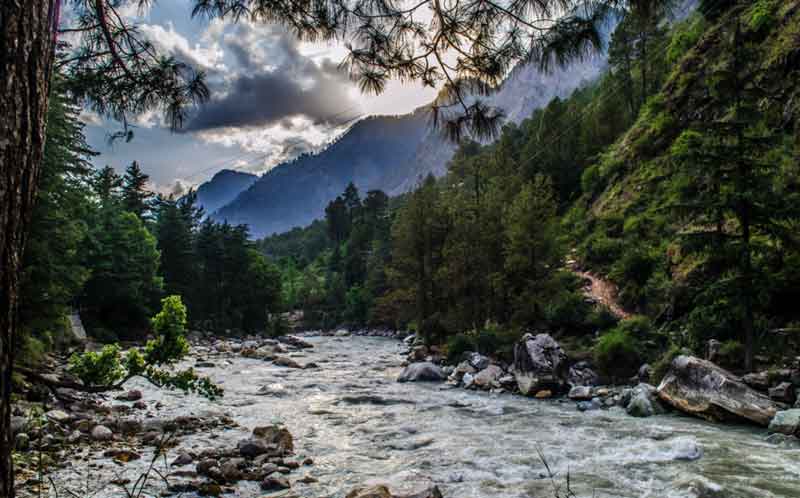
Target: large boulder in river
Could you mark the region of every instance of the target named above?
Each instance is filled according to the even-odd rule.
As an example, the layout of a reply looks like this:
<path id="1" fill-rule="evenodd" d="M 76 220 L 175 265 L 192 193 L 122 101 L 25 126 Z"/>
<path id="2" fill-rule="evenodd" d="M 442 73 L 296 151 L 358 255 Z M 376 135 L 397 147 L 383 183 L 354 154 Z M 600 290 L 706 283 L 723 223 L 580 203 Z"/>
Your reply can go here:
<path id="1" fill-rule="evenodd" d="M 398 378 L 398 382 L 438 381 L 445 380 L 446 377 L 442 369 L 438 366 L 430 362 L 417 362 L 409 365 L 405 368 Z"/>
<path id="2" fill-rule="evenodd" d="M 525 334 L 522 338 L 514 347 L 514 373 L 520 392 L 524 395 L 534 395 L 538 392 L 544 390 L 555 392 L 563 391 L 567 383 L 568 370 L 567 356 L 558 343 L 549 334 Z"/>
<path id="3" fill-rule="evenodd" d="M 346 498 L 442 498 L 442 494 L 438 487 L 434 486 L 419 492 L 408 495 L 393 495 L 385 485 L 375 485 L 375 486 L 363 487 L 357 487 L 347 494 Z"/>
<path id="4" fill-rule="evenodd" d="M 645 383 L 641 383 L 623 394 L 624 405 L 628 414 L 635 417 L 647 417 L 658 414 L 662 414 L 666 412 L 658 398 L 655 387 Z"/>
<path id="5" fill-rule="evenodd" d="M 678 356 L 673 360 L 670 370 L 664 378 L 658 388 L 658 395 L 662 400 L 683 412 L 713 421 L 749 421 L 766 427 L 778 411 L 777 405 L 766 396 L 750 388 L 738 377 L 711 362 L 690 356 Z"/>
<path id="6" fill-rule="evenodd" d="M 788 435 L 798 435 L 800 432 L 800 409 L 791 409 L 789 410 L 781 411 L 777 412 L 775 416 L 771 421 L 769 425 L 769 433 L 778 433 Z"/>

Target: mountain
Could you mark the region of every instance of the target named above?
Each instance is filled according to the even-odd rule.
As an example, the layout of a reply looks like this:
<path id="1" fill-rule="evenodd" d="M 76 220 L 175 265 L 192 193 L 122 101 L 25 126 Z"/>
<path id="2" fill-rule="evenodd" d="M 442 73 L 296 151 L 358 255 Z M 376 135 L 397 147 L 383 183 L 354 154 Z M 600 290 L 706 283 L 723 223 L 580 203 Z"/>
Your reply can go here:
<path id="1" fill-rule="evenodd" d="M 446 166 L 455 151 L 455 145 L 446 141 L 439 132 L 430 126 L 428 107 L 423 107 L 408 114 L 397 116 L 375 116 L 359 121 L 335 142 L 316 154 L 305 155 L 276 167 L 266 173 L 229 203 L 214 213 L 215 220 L 249 225 L 253 236 L 258 237 L 286 231 L 297 226 L 303 226 L 324 215 L 324 207 L 352 181 L 363 192 L 378 188 L 393 196 L 408 191 L 423 177 L 430 173 L 441 177 L 446 171 Z M 520 66 L 514 70 L 496 93 L 489 98 L 490 103 L 503 109 L 509 122 L 517 123 L 529 116 L 534 109 L 545 106 L 553 97 L 565 97 L 583 84 L 596 78 L 606 65 L 604 56 L 595 56 L 566 68 L 544 74 L 533 65 Z"/>
<path id="2" fill-rule="evenodd" d="M 235 199 L 237 195 L 248 188 L 258 180 L 258 176 L 253 174 L 226 169 L 223 169 L 214 175 L 212 179 L 200 185 L 197 190 L 197 202 L 210 214 Z"/>

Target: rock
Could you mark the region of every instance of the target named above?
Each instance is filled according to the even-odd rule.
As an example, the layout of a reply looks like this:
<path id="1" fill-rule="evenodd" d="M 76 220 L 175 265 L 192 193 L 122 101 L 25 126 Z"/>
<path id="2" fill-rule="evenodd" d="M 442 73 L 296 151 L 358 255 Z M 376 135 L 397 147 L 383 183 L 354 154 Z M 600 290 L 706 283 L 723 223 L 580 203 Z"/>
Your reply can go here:
<path id="1" fill-rule="evenodd" d="M 717 362 L 719 359 L 719 354 L 722 346 L 721 342 L 715 339 L 710 339 L 706 345 L 705 355 L 705 359 L 713 363 Z"/>
<path id="2" fill-rule="evenodd" d="M 768 427 L 769 433 L 778 433 L 788 435 L 797 435 L 800 430 L 800 409 L 788 409 L 790 410 L 778 411 L 770 422 Z"/>
<path id="3" fill-rule="evenodd" d="M 796 396 L 794 386 L 789 382 L 782 382 L 775 387 L 768 389 L 769 397 L 773 400 L 790 405 L 792 405 L 795 401 Z"/>
<path id="4" fill-rule="evenodd" d="M 438 381 L 446 380 L 443 371 L 439 366 L 429 362 L 419 362 L 417 363 L 412 363 L 405 368 L 398 378 L 398 382 Z"/>
<path id="5" fill-rule="evenodd" d="M 640 384 L 631 390 L 630 397 L 625 406 L 628 414 L 635 417 L 649 417 L 656 414 L 662 414 L 667 412 L 661 404 L 657 396 L 655 388 L 648 384 Z"/>
<path id="6" fill-rule="evenodd" d="M 261 489 L 265 491 L 274 491 L 286 489 L 290 489 L 291 485 L 288 480 L 284 477 L 278 476 L 269 476 L 264 479 L 261 483 Z"/>
<path id="7" fill-rule="evenodd" d="M 140 390 L 131 390 L 118 396 L 114 399 L 121 401 L 127 401 L 131 402 L 140 400 L 144 396 Z"/>
<path id="8" fill-rule="evenodd" d="M 307 475 L 297 480 L 297 482 L 304 484 L 310 484 L 318 482 L 318 479 L 315 478 L 309 475 Z"/>
<path id="9" fill-rule="evenodd" d="M 239 441 L 237 447 L 240 454 L 243 457 L 251 459 L 263 454 L 273 454 L 277 452 L 276 448 L 270 446 L 265 442 L 255 438 L 251 438 Z"/>
<path id="10" fill-rule="evenodd" d="M 198 487 L 197 491 L 198 495 L 203 496 L 210 496 L 217 497 L 222 494 L 222 489 L 220 485 L 216 483 L 210 482 L 204 482 Z"/>
<path id="11" fill-rule="evenodd" d="M 73 418 L 68 414 L 61 410 L 52 410 L 45 414 L 46 418 L 52 422 L 59 424 L 65 424 L 69 422 Z"/>
<path id="12" fill-rule="evenodd" d="M 474 385 L 483 389 L 489 389 L 496 386 L 493 385 L 495 384 L 499 385 L 498 379 L 502 376 L 504 372 L 503 369 L 496 365 L 489 365 L 474 376 Z"/>
<path id="13" fill-rule="evenodd" d="M 468 361 L 467 359 L 468 364 L 478 371 L 486 369 L 490 364 L 490 359 L 487 357 L 475 352 L 469 354 Z"/>
<path id="14" fill-rule="evenodd" d="M 253 429 L 253 435 L 260 440 L 265 442 L 270 445 L 277 447 L 279 454 L 284 455 L 291 454 L 294 450 L 292 434 L 285 428 L 278 425 L 258 427 Z"/>
<path id="15" fill-rule="evenodd" d="M 750 388 L 737 376 L 708 361 L 688 356 L 679 356 L 673 360 L 670 370 L 662 381 L 658 389 L 658 395 L 662 400 L 683 412 L 713 421 L 736 421 L 747 420 L 766 427 L 778 411 L 776 404 L 767 397 Z"/>
<path id="16" fill-rule="evenodd" d="M 280 342 L 287 344 L 296 348 L 305 349 L 314 348 L 313 344 L 310 343 L 298 337 L 290 335 L 286 335 L 284 336 L 280 336 L 276 339 Z"/>
<path id="17" fill-rule="evenodd" d="M 217 460 L 209 458 L 200 461 L 196 466 L 196 472 L 201 475 L 209 475 L 214 468 L 218 468 L 219 464 Z"/>
<path id="18" fill-rule="evenodd" d="M 134 409 L 141 410 L 143 410 L 147 408 L 147 404 L 143 401 L 139 400 L 141 401 L 137 401 L 132 405 Z"/>
<path id="19" fill-rule="evenodd" d="M 465 373 L 462 378 L 462 383 L 464 388 L 468 389 L 472 387 L 473 387 L 474 383 L 475 377 L 473 374 L 469 373 Z"/>
<path id="20" fill-rule="evenodd" d="M 751 373 L 747 374 L 742 377 L 742 381 L 747 385 L 757 390 L 766 392 L 770 386 L 770 381 L 768 372 L 764 371 L 763 372 Z"/>
<path id="21" fill-rule="evenodd" d="M 596 410 L 602 408 L 602 403 L 596 398 L 589 401 L 582 401 L 577 404 L 577 409 L 582 412 L 587 411 Z"/>
<path id="22" fill-rule="evenodd" d="M 27 427 L 28 423 L 27 418 L 20 416 L 11 416 L 11 431 L 13 436 L 17 434 L 25 431 Z"/>
<path id="23" fill-rule="evenodd" d="M 568 394 L 569 399 L 580 401 L 589 401 L 592 397 L 592 391 L 591 387 L 587 386 L 576 386 L 571 389 Z"/>
<path id="24" fill-rule="evenodd" d="M 519 342 L 514 346 L 514 373 L 520 392 L 524 395 L 530 395 L 543 390 L 548 390 L 552 392 L 558 392 L 564 389 L 568 372 L 567 357 L 560 345 L 548 334 L 525 334 Z"/>
<path id="25" fill-rule="evenodd" d="M 537 392 L 536 391 L 535 398 L 540 399 L 545 399 L 550 398 L 553 396 L 553 392 L 549 390 L 541 390 Z"/>
<path id="26" fill-rule="evenodd" d="M 639 369 L 637 374 L 637 378 L 638 382 L 643 383 L 649 383 L 651 375 L 651 366 L 645 362 Z"/>
<path id="27" fill-rule="evenodd" d="M 265 395 L 278 397 L 282 397 L 288 394 L 286 387 L 279 383 L 273 383 L 261 387 L 257 392 L 260 395 Z"/>
<path id="28" fill-rule="evenodd" d="M 25 433 L 18 433 L 15 437 L 14 444 L 14 448 L 18 451 L 27 451 L 30 446 L 30 437 Z"/>
<path id="29" fill-rule="evenodd" d="M 346 498 L 394 498 L 386 486 L 379 485 L 366 488 L 356 488 L 347 494 Z"/>
<path id="30" fill-rule="evenodd" d="M 234 458 L 224 462 L 220 466 L 220 470 L 221 474 L 225 481 L 232 482 L 239 481 L 242 477 L 243 473 L 240 469 L 240 466 L 244 463 L 244 459 Z"/>
<path id="31" fill-rule="evenodd" d="M 413 347 L 410 352 L 408 358 L 410 362 L 423 362 L 429 354 L 429 350 L 427 346 L 421 344 Z"/>
<path id="32" fill-rule="evenodd" d="M 141 458 L 140 454 L 132 450 L 126 449 L 111 449 L 104 452 L 102 456 L 113 458 L 117 462 L 122 463 L 126 463 L 130 461 L 137 460 Z"/>
<path id="33" fill-rule="evenodd" d="M 91 434 L 91 438 L 96 441 L 110 441 L 113 437 L 113 432 L 108 428 L 102 425 L 97 425 L 92 429 Z"/>
<path id="34" fill-rule="evenodd" d="M 335 337 L 346 337 L 351 335 L 349 331 L 345 329 L 338 329 L 334 334 Z"/>
<path id="35" fill-rule="evenodd" d="M 287 357 L 280 356 L 276 356 L 273 361 L 275 365 L 289 368 L 300 369 L 304 368 L 300 364 L 293 360 Z"/>
<path id="36" fill-rule="evenodd" d="M 570 367 L 567 380 L 570 386 L 596 386 L 599 382 L 599 376 L 591 368 L 588 362 L 584 361 L 581 361 Z"/>
<path id="37" fill-rule="evenodd" d="M 194 367 L 197 368 L 213 368 L 216 366 L 213 362 L 205 361 L 199 361 L 195 363 Z"/>
<path id="38" fill-rule="evenodd" d="M 673 459 L 680 461 L 694 461 L 700 459 L 703 455 L 703 451 L 702 449 L 693 438 L 677 438 L 672 442 L 670 450 Z"/>
<path id="39" fill-rule="evenodd" d="M 467 361 L 463 361 L 457 365 L 453 371 L 452 375 L 455 380 L 460 381 L 465 374 L 474 374 L 478 371 Z"/>
<path id="40" fill-rule="evenodd" d="M 190 464 L 195 460 L 192 454 L 187 452 L 182 452 L 175 458 L 171 464 L 171 466 L 182 466 Z"/>

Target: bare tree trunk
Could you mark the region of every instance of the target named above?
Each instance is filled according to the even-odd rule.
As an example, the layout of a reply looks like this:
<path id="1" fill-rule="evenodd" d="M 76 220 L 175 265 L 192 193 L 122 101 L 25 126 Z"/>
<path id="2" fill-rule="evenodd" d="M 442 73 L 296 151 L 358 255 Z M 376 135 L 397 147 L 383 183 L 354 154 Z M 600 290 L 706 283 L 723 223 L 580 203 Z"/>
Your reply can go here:
<path id="1" fill-rule="evenodd" d="M 51 0 L 3 0 L 0 4 L 0 113 L 0 498 L 12 498 L 14 493 L 11 453 L 13 442 L 10 420 L 11 414 L 12 365 L 17 318 L 19 281 L 25 238 L 31 217 L 44 145 L 50 71 L 52 66 L 52 39 Z"/>

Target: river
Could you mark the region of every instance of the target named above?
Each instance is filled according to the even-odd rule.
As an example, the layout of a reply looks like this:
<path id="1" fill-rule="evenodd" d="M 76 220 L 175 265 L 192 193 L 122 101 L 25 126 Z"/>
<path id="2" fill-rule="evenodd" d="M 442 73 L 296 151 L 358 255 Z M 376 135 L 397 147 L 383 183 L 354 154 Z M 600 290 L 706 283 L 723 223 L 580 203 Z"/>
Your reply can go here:
<path id="1" fill-rule="evenodd" d="M 397 491 L 410 491 L 431 483 L 439 485 L 446 498 L 493 498 L 552 497 L 554 482 L 564 487 L 567 474 L 577 497 L 758 497 L 800 497 L 800 447 L 782 447 L 766 441 L 766 432 L 757 428 L 716 425 L 676 414 L 640 419 L 629 417 L 619 408 L 580 413 L 572 402 L 561 400 L 534 400 L 508 394 L 499 395 L 447 388 L 441 384 L 396 383 L 401 367 L 403 344 L 391 339 L 359 337 L 327 338 L 309 338 L 316 347 L 291 356 L 300 363 L 314 361 L 320 368 L 300 370 L 277 367 L 265 362 L 231 355 L 209 358 L 216 366 L 202 370 L 225 388 L 225 397 L 213 402 L 179 393 L 155 390 L 142 382 L 131 386 L 144 390 L 147 402 L 162 401 L 159 417 L 225 411 L 241 425 L 241 429 L 202 433 L 184 438 L 179 447 L 196 451 L 213 446 L 233 446 L 256 426 L 274 422 L 284 423 L 294 436 L 297 455 L 313 457 L 315 464 L 292 473 L 292 481 L 307 473 L 319 480 L 315 483 L 294 485 L 292 492 L 302 497 L 341 497 L 361 483 L 384 482 Z M 264 497 L 255 483 L 239 483 L 235 497 Z M 693 462 L 679 459 L 687 447 L 700 447 L 703 456 Z M 145 458 L 116 470 L 135 476 L 147 462 Z M 64 486 L 72 486 L 66 473 L 62 470 L 56 479 Z M 98 456 L 96 474 L 111 465 Z M 557 478 L 550 479 L 540 456 L 540 452 Z M 267 384 L 275 395 L 259 395 L 258 389 Z M 100 491 L 97 498 L 116 494 Z"/>

